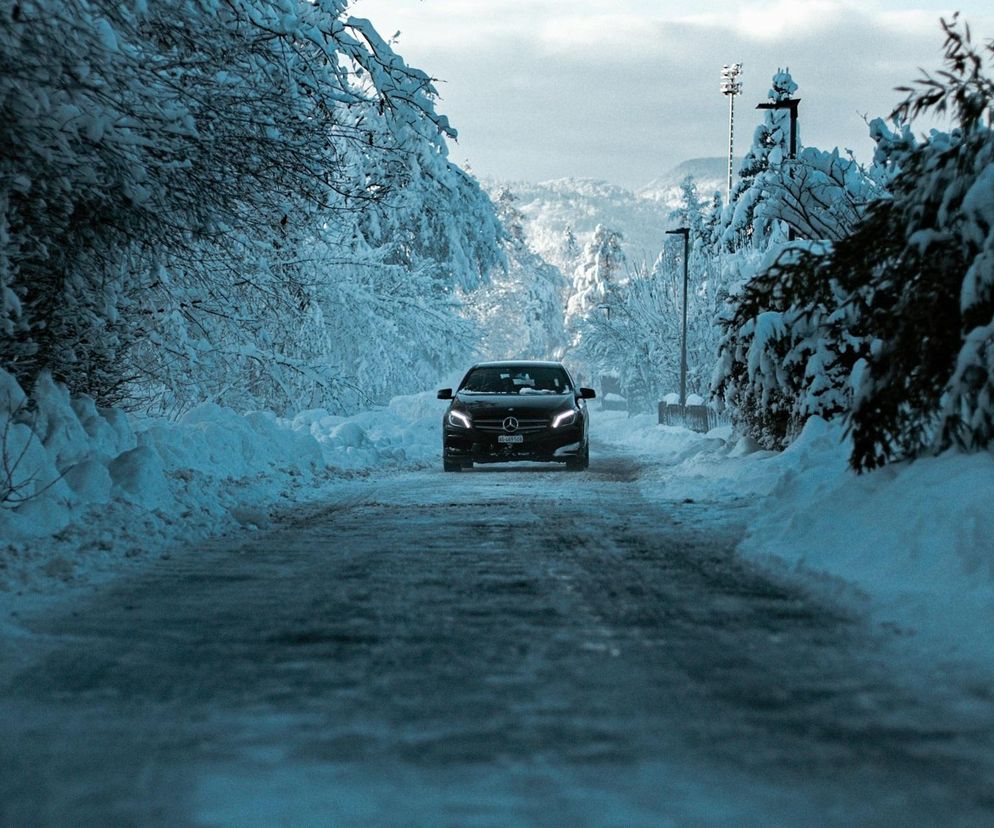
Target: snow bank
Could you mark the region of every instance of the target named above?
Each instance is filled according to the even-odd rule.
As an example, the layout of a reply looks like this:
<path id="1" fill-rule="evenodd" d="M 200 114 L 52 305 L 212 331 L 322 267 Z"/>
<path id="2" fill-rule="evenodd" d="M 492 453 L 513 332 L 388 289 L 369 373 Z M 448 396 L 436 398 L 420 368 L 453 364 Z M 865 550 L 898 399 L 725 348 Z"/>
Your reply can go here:
<path id="1" fill-rule="evenodd" d="M 847 594 L 880 623 L 898 627 L 946 655 L 994 665 L 994 466 L 994 455 L 988 452 L 966 455 L 953 452 L 857 475 L 848 468 L 849 446 L 841 425 L 812 417 L 796 441 L 782 453 L 755 450 L 755 445 L 735 438 L 727 427 L 702 436 L 681 428 L 658 426 L 652 416 L 630 418 L 598 412 L 594 433 L 611 442 L 622 444 L 647 461 L 643 488 L 646 498 L 679 502 L 684 499 L 750 506 L 735 512 L 747 524 L 739 552 L 813 589 L 828 589 L 834 601 Z"/>
<path id="2" fill-rule="evenodd" d="M 651 500 L 683 500 L 689 498 L 704 501 L 727 501 L 736 499 L 764 497 L 776 485 L 781 472 L 776 463 L 777 453 L 759 450 L 752 446 L 734 440 L 730 426 L 722 426 L 703 435 L 683 427 L 659 425 L 656 415 L 647 414 L 629 417 L 622 412 L 597 411 L 592 414 L 591 432 L 594 439 L 623 446 L 645 463 L 641 476 L 645 496 Z"/>
<path id="3" fill-rule="evenodd" d="M 13 590 L 53 572 L 52 560 L 66 561 L 55 569 L 63 580 L 84 573 L 98 557 L 100 564 L 111 569 L 115 559 L 219 534 L 241 526 L 260 527 L 282 506 L 329 496 L 329 486 L 342 475 L 377 468 L 409 468 L 439 460 L 441 408 L 433 393 L 397 398 L 384 408 L 345 419 L 321 410 L 304 412 L 287 421 L 265 411 L 243 415 L 214 404 L 199 405 L 176 422 L 130 417 L 117 410 L 100 410 L 88 396 L 71 397 L 65 388 L 43 375 L 28 398 L 11 375 L 0 371 L 0 585 Z"/>
<path id="4" fill-rule="evenodd" d="M 293 420 L 292 426 L 311 435 L 321 447 L 327 465 L 332 469 L 349 470 L 394 467 L 417 467 L 440 462 L 441 442 L 441 420 L 445 404 L 438 401 L 434 391 L 394 398 L 386 407 L 360 413 L 348 418 L 331 416 L 321 409 L 302 413 Z"/>
<path id="5" fill-rule="evenodd" d="M 814 418 L 784 456 L 782 476 L 758 511 L 740 548 L 744 554 L 761 559 L 774 556 L 797 568 L 825 572 L 855 584 L 871 599 L 871 609 L 875 616 L 930 639 L 949 653 L 994 662 L 994 492 L 994 457 L 989 453 L 965 454 L 953 453 L 894 465 L 860 476 L 846 468 L 847 447 L 841 444 L 841 429 Z"/>

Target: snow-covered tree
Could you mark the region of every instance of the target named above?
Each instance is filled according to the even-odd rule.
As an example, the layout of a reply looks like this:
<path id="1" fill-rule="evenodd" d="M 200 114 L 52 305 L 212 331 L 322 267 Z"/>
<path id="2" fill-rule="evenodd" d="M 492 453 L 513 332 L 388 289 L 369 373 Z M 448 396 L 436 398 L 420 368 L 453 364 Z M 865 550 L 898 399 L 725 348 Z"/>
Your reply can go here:
<path id="1" fill-rule="evenodd" d="M 582 251 L 571 225 L 567 225 L 563 233 L 557 253 L 560 260 L 565 271 L 571 273 L 574 271 L 579 261 Z"/>
<path id="2" fill-rule="evenodd" d="M 753 178 L 771 167 L 778 166 L 789 157 L 790 147 L 790 120 L 789 111 L 785 108 L 764 110 L 764 121 L 756 127 L 751 145 L 740 168 L 740 177 L 745 184 L 749 184 Z M 769 102 L 777 104 L 792 98 L 799 88 L 788 69 L 778 69 L 773 76 L 767 98 Z M 800 149 L 800 138 L 798 129 L 796 148 Z"/>
<path id="3" fill-rule="evenodd" d="M 800 149 L 796 158 L 789 158 L 786 110 L 769 110 L 744 167 L 752 179 L 741 183 L 730 208 L 724 212 L 716 234 L 721 237 L 717 259 L 725 285 L 734 293 L 728 311 L 722 317 L 719 363 L 713 379 L 714 388 L 741 429 L 770 449 L 786 446 L 811 415 L 832 416 L 847 412 L 852 397 L 848 376 L 867 343 L 854 329 L 855 319 L 843 307 L 845 293 L 812 269 L 831 244 L 852 234 L 871 204 L 884 196 L 904 137 L 877 120 L 868 126 L 878 146 L 873 165 L 865 169 L 851 157 L 810 147 Z M 775 75 L 770 100 L 783 100 L 798 88 L 787 73 Z"/>
<path id="4" fill-rule="evenodd" d="M 603 307 L 583 320 L 580 339 L 576 351 L 584 364 L 597 373 L 609 374 L 618 378 L 632 410 L 649 410 L 678 382 L 679 368 L 680 316 L 677 308 L 675 283 L 654 270 L 649 272 L 640 264 L 621 288 L 612 289 Z"/>
<path id="5" fill-rule="evenodd" d="M 559 356 L 566 344 L 564 324 L 564 307 L 567 283 L 561 270 L 543 259 L 530 248 L 525 236 L 525 218 L 517 206 L 517 198 L 509 188 L 501 187 L 494 197 L 498 216 L 506 232 L 503 248 L 507 262 L 506 268 L 494 270 L 489 282 L 468 296 L 466 300 L 469 311 L 483 332 L 480 350 L 487 358 L 553 358 Z"/>
<path id="6" fill-rule="evenodd" d="M 851 226 L 826 208 L 834 235 L 828 242 L 800 242 L 779 251 L 772 247 L 759 274 L 744 287 L 727 322 L 717 386 L 749 432 L 772 445 L 783 446 L 811 414 L 848 416 L 854 447 L 852 464 L 862 470 L 950 445 L 975 450 L 994 442 L 994 204 L 994 133 L 989 125 L 994 101 L 994 84 L 986 70 L 994 45 L 977 50 L 955 20 L 945 23 L 947 69 L 938 80 L 927 76 L 895 113 L 898 119 L 933 109 L 948 109 L 959 124 L 951 134 L 936 132 L 917 145 L 904 125 L 893 133 L 879 120 L 870 125 L 877 143 L 876 168 L 865 177 L 886 189 L 861 210 Z"/>
<path id="7" fill-rule="evenodd" d="M 573 286 L 567 307 L 567 324 L 576 327 L 600 305 L 604 304 L 612 291 L 616 290 L 624 276 L 625 255 L 621 247 L 622 233 L 599 224 L 584 249 L 581 259 L 573 274 Z"/>
<path id="8" fill-rule="evenodd" d="M 26 0 L 0 9 L 0 138 L 6 150 L 0 161 L 0 359 L 27 384 L 43 369 L 105 403 L 181 408 L 203 395 L 285 408 L 298 393 L 359 381 L 357 366 L 330 349 L 352 308 L 335 304 L 347 294 L 374 298 L 376 326 L 348 332 L 347 340 L 407 347 L 392 323 L 422 303 L 440 310 L 455 287 L 477 285 L 499 260 L 499 224 L 477 184 L 447 160 L 445 139 L 456 134 L 434 107 L 434 90 L 427 74 L 408 67 L 367 21 L 346 16 L 345 1 L 253 0 L 119 4 L 106 0 Z M 392 268 L 416 272 L 419 295 L 410 296 Z M 414 338 L 430 352 L 442 343 L 444 325 L 438 325 L 438 339 Z"/>
<path id="9" fill-rule="evenodd" d="M 768 174 L 779 169 L 790 157 L 790 111 L 786 108 L 765 110 L 763 122 L 754 131 L 753 140 L 740 168 L 739 177 L 727 206 L 725 237 L 727 242 L 735 247 L 748 243 L 763 249 L 773 237 L 779 238 L 778 225 L 767 218 L 756 214 L 757 205 L 764 199 Z M 792 98 L 798 87 L 787 69 L 779 69 L 774 75 L 767 96 L 770 103 L 779 103 Z M 799 152 L 801 147 L 799 129 L 797 129 L 795 149 Z"/>

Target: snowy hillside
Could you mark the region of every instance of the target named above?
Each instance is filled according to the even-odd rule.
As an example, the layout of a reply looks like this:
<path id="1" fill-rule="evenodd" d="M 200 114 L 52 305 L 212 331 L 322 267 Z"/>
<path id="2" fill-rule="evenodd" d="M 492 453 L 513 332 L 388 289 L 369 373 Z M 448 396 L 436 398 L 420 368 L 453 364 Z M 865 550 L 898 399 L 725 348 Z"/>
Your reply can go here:
<path id="1" fill-rule="evenodd" d="M 596 227 L 601 224 L 624 234 L 623 248 L 629 261 L 655 258 L 661 246 L 661 239 L 668 224 L 669 208 L 639 197 L 631 191 L 604 181 L 567 178 L 538 183 L 512 182 L 504 184 L 518 199 L 518 207 L 526 220 L 525 232 L 532 248 L 548 261 L 561 265 L 561 247 L 566 229 L 571 227 L 582 247 L 591 237 Z"/>
<path id="2" fill-rule="evenodd" d="M 723 157 L 709 157 L 686 160 L 638 190 L 635 194 L 641 199 L 646 199 L 657 202 L 669 209 L 678 208 L 680 201 L 680 183 L 689 176 L 694 179 L 701 195 L 706 198 L 715 192 L 724 193 L 726 185 L 727 159 Z M 740 162 L 736 161 L 733 169 L 737 170 Z"/>
<path id="3" fill-rule="evenodd" d="M 689 176 L 693 177 L 704 200 L 713 192 L 724 191 L 726 170 L 724 158 L 688 159 L 635 192 L 602 180 L 566 178 L 540 182 L 484 182 L 485 189 L 492 193 L 506 186 L 518 199 L 517 205 L 526 220 L 525 232 L 532 248 L 548 261 L 563 267 L 562 246 L 566 227 L 571 228 L 581 246 L 589 241 L 598 224 L 620 231 L 624 237 L 622 246 L 630 266 L 644 259 L 651 262 L 661 250 L 663 233 L 672 224 L 669 215 L 680 204 L 680 183 Z"/>

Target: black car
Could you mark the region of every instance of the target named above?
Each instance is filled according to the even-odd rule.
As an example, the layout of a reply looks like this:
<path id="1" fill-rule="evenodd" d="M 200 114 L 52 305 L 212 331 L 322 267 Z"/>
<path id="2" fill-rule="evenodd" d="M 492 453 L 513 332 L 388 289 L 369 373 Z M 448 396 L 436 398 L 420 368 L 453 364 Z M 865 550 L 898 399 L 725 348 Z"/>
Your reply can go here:
<path id="1" fill-rule="evenodd" d="M 593 389 L 577 387 L 567 369 L 558 362 L 509 361 L 479 363 L 468 371 L 455 393 L 449 388 L 439 390 L 438 399 L 452 400 L 443 418 L 443 464 L 445 471 L 458 471 L 478 463 L 519 461 L 562 462 L 571 470 L 584 470 L 589 464 L 588 415 L 585 400 L 596 397 Z"/>

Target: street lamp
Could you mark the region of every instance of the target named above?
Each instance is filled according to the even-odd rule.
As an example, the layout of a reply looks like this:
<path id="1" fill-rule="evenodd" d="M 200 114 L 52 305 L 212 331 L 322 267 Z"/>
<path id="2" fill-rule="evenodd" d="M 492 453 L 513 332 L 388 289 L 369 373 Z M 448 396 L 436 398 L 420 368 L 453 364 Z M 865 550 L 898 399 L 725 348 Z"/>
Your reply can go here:
<path id="1" fill-rule="evenodd" d="M 790 122 L 789 156 L 790 160 L 796 158 L 797 150 L 797 132 L 798 106 L 802 99 L 785 98 L 781 100 L 757 104 L 756 109 L 767 110 L 775 110 L 788 109 Z"/>
<path id="2" fill-rule="evenodd" d="M 726 199 L 726 204 L 730 202 L 730 194 L 732 186 L 734 149 L 734 101 L 736 96 L 742 93 L 743 83 L 738 79 L 742 72 L 742 63 L 736 63 L 731 66 L 727 65 L 723 66 L 721 74 L 720 91 L 728 98 L 729 104 L 728 138 L 729 142 Z"/>
<path id="3" fill-rule="evenodd" d="M 756 109 L 765 110 L 777 110 L 788 109 L 790 125 L 789 148 L 789 159 L 794 160 L 797 154 L 797 134 L 798 106 L 802 99 L 785 98 L 785 99 L 757 104 Z M 794 241 L 796 236 L 793 227 L 788 227 L 788 241 Z"/>
<path id="4" fill-rule="evenodd" d="M 681 360 L 680 377 L 680 406 L 686 406 L 687 353 L 688 301 L 689 263 L 689 237 L 690 229 L 686 227 L 682 227 L 664 232 L 669 235 L 681 235 L 683 239 L 683 296 L 682 319 Z"/>

